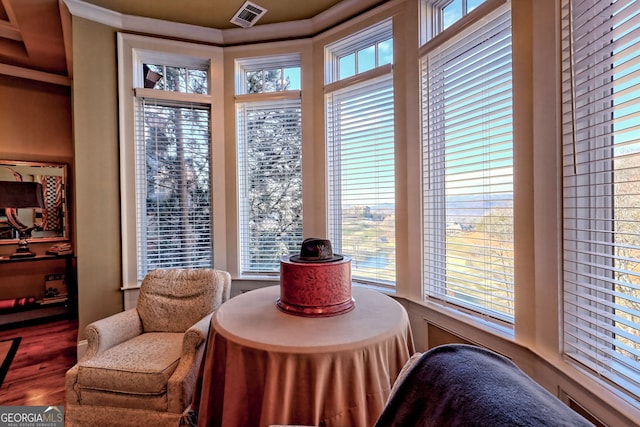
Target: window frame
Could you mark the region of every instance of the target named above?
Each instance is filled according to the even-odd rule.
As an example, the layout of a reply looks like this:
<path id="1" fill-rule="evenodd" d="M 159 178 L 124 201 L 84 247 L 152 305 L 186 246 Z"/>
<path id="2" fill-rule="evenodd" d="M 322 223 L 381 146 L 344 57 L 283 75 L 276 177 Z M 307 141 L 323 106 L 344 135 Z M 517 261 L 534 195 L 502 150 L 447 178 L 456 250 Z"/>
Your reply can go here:
<path id="1" fill-rule="evenodd" d="M 238 190 L 237 199 L 237 214 L 239 251 L 238 266 L 239 275 L 246 278 L 275 276 L 279 276 L 279 267 L 272 270 L 246 268 L 248 265 L 249 247 L 242 244 L 245 240 L 250 238 L 248 232 L 243 231 L 243 224 L 249 223 L 247 201 L 244 197 L 244 192 L 249 191 L 245 176 L 240 175 L 246 169 L 243 165 L 244 156 L 240 154 L 248 152 L 241 137 L 247 133 L 241 128 L 240 113 L 248 108 L 273 104 L 277 109 L 282 108 L 283 104 L 291 104 L 296 103 L 300 113 L 300 126 L 299 131 L 301 135 L 303 131 L 302 118 L 303 118 L 302 91 L 297 89 L 254 93 L 246 93 L 246 72 L 256 70 L 270 70 L 297 67 L 301 69 L 300 84 L 303 77 L 300 53 L 285 54 L 255 57 L 240 57 L 235 59 L 235 88 L 236 92 L 234 108 L 235 116 L 237 163 L 236 167 L 237 173 Z M 304 226 L 301 225 L 299 240 L 296 244 L 301 244 L 304 234 Z M 301 192 L 305 192 L 301 169 L 300 175 L 301 185 Z M 291 253 L 297 252 L 299 245 L 294 248 L 289 248 Z M 300 215 L 302 224 L 304 220 L 303 212 L 301 207 Z M 302 137 L 298 149 L 302 155 Z M 302 157 L 300 161 L 302 166 Z"/>
<path id="2" fill-rule="evenodd" d="M 337 181 L 331 178 L 329 171 L 333 170 L 341 170 L 339 165 L 331 165 L 330 160 L 339 157 L 332 154 L 339 150 L 334 144 L 341 144 L 339 137 L 334 139 L 336 124 L 339 120 L 332 119 L 329 104 L 333 105 L 334 98 L 353 91 L 360 92 L 367 86 L 376 87 L 382 81 L 388 80 L 391 88 L 393 119 L 393 154 L 394 158 L 391 164 L 394 170 L 393 178 L 394 198 L 394 218 L 396 218 L 398 201 L 395 189 L 397 180 L 396 159 L 397 154 L 395 129 L 396 125 L 395 84 L 393 65 L 395 55 L 393 19 L 389 18 L 379 20 L 375 23 L 338 40 L 324 45 L 325 77 L 324 95 L 326 160 L 327 226 L 327 234 L 332 241 L 334 251 L 342 252 L 342 243 L 338 235 L 342 236 L 342 230 L 337 230 L 340 214 L 331 212 L 338 210 L 336 206 L 342 206 L 342 196 L 337 200 L 332 199 L 332 188 L 338 186 Z M 344 78 L 340 78 L 339 65 L 340 59 L 349 54 L 356 54 L 361 50 L 375 45 L 375 67 L 359 73 L 356 62 L 355 74 Z M 393 280 L 377 279 L 358 275 L 357 262 L 352 261 L 352 278 L 354 282 L 389 290 L 395 289 L 397 278 L 397 228 L 394 220 L 393 229 L 394 241 Z M 380 42 L 391 40 L 393 51 L 392 63 L 378 64 Z M 363 254 L 350 253 L 346 253 L 354 258 Z"/>
<path id="3" fill-rule="evenodd" d="M 151 37 L 127 34 L 118 32 L 117 36 L 119 110 L 120 128 L 119 134 L 120 152 L 121 230 L 122 250 L 122 290 L 138 289 L 140 284 L 137 262 L 139 250 L 136 236 L 138 231 L 136 186 L 135 95 L 164 99 L 168 101 L 181 100 L 210 105 L 211 110 L 210 129 L 210 189 L 213 199 L 218 194 L 223 194 L 224 183 L 223 160 L 218 154 L 223 146 L 223 140 L 219 135 L 224 128 L 221 110 L 222 84 L 220 77 L 222 69 L 222 49 L 190 43 L 156 39 Z M 143 63 L 161 63 L 167 65 L 194 67 L 206 66 L 209 71 L 208 78 L 209 94 L 194 94 L 144 88 L 142 68 Z M 216 250 L 212 255 L 212 267 L 225 268 L 225 225 L 212 221 L 212 243 Z M 224 210 L 223 199 L 218 202 L 211 200 L 211 218 L 219 217 Z"/>
<path id="4" fill-rule="evenodd" d="M 432 164 L 438 152 L 444 149 L 444 138 L 441 142 L 442 147 L 432 147 L 424 133 L 431 134 L 429 118 L 432 114 L 430 108 L 431 102 L 428 106 L 429 110 L 425 111 L 424 100 L 433 98 L 433 93 L 425 93 L 423 88 L 421 107 L 423 133 L 421 141 L 423 161 L 422 168 L 423 177 L 422 190 L 423 203 L 422 212 L 423 230 L 422 293 L 421 300 L 431 302 L 488 322 L 494 327 L 513 335 L 516 315 L 515 295 L 511 297 L 512 316 L 491 309 L 478 303 L 474 304 L 448 296 L 444 281 L 434 284 L 426 282 L 432 279 L 433 272 L 427 271 L 427 266 L 435 264 L 431 267 L 445 270 L 449 263 L 445 248 L 446 240 L 440 241 L 436 250 L 427 250 L 428 242 L 426 241 L 428 233 L 434 233 L 445 239 L 449 232 L 445 223 L 447 212 L 445 206 L 444 181 L 436 187 L 430 186 L 431 180 L 436 184 L 445 178 L 447 168 L 443 165 L 440 175 L 434 177 Z M 494 2 L 479 10 L 483 13 L 474 13 L 463 18 L 464 25 L 450 27 L 442 33 L 439 38 L 431 41 L 419 50 L 419 59 L 423 70 L 431 71 L 429 56 L 451 40 L 457 41 L 463 33 L 481 18 L 490 17 L 499 13 L 503 15 L 509 14 L 509 24 L 511 28 L 511 8 L 503 2 Z M 513 111 L 515 107 L 514 96 L 514 66 L 513 55 L 511 55 L 511 81 L 510 93 L 512 116 L 510 124 L 512 174 L 511 172 L 512 216 L 511 220 L 512 236 L 512 253 L 515 249 L 515 222 L 513 218 L 517 199 L 514 182 L 517 172 L 514 165 L 515 160 L 514 125 Z M 443 208 L 430 209 L 430 214 L 435 216 L 434 222 L 440 222 L 433 231 L 428 224 L 426 204 L 430 206 L 441 204 Z M 513 266 L 511 294 L 515 294 L 516 257 L 514 253 L 511 258 Z M 497 143 L 492 139 L 488 145 L 492 146 Z M 421 72 L 421 80 L 425 78 Z M 427 192 L 432 193 L 428 197 Z M 508 44 L 513 45 L 512 41 Z"/>
<path id="5" fill-rule="evenodd" d="M 233 106 L 235 123 L 236 177 L 238 184 L 237 200 L 238 250 L 238 273 L 241 278 L 279 277 L 279 269 L 267 270 L 258 269 L 254 270 L 245 268 L 249 251 L 248 247 L 243 246 L 242 242 L 249 237 L 243 230 L 242 224 L 248 223 L 248 218 L 242 218 L 247 214 L 246 200 L 243 200 L 242 190 L 247 190 L 246 176 L 241 176 L 243 169 L 241 163 L 244 158 L 240 155 L 248 150 L 240 144 L 244 143 L 240 137 L 246 133 L 241 129 L 239 118 L 240 110 L 248 107 L 272 103 L 277 109 L 288 103 L 298 103 L 297 107 L 300 111 L 300 134 L 303 134 L 303 122 L 304 112 L 302 98 L 302 88 L 299 89 L 246 93 L 246 71 L 282 69 L 295 67 L 300 68 L 300 83 L 302 87 L 304 74 L 302 70 L 302 52 L 292 52 L 291 53 L 260 56 L 240 56 L 234 59 L 234 73 L 235 101 Z M 304 217 L 302 208 L 300 213 L 302 224 L 298 245 L 302 242 L 304 234 Z M 303 140 L 301 136 L 299 149 L 302 156 Z M 300 178 L 302 182 L 302 192 L 304 195 L 304 183 L 301 170 Z M 291 253 L 296 252 L 299 247 L 289 249 Z M 300 161 L 302 166 L 302 157 Z"/>
<path id="6" fill-rule="evenodd" d="M 419 26 L 419 34 L 420 46 L 425 44 L 445 31 L 443 20 L 444 9 L 456 0 L 420 0 L 419 15 L 420 19 Z M 451 23 L 448 28 L 456 24 L 460 21 L 464 22 L 467 18 L 466 17 L 477 9 L 483 8 L 485 4 L 492 0 L 482 0 L 483 2 L 470 11 L 468 9 L 468 0 L 461 0 L 462 10 L 462 16 L 456 21 Z"/>

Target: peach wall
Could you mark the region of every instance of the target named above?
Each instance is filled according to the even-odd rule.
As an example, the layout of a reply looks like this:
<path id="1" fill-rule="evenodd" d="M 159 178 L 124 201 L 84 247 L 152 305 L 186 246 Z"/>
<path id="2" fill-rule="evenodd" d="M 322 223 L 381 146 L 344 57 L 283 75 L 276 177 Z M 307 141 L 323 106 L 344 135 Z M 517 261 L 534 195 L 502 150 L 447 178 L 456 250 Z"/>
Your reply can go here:
<path id="1" fill-rule="evenodd" d="M 0 158 L 14 160 L 51 161 L 70 163 L 73 156 L 73 151 L 71 117 L 71 89 L 67 87 L 15 77 L 0 75 Z"/>

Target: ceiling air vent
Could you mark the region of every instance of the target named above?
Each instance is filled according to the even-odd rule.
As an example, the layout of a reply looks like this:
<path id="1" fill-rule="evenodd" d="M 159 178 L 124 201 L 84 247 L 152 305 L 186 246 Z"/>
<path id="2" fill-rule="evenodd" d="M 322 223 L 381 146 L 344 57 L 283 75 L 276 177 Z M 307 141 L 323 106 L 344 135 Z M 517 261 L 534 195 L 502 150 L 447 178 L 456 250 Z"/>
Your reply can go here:
<path id="1" fill-rule="evenodd" d="M 253 26 L 268 10 L 256 4 L 249 1 L 246 1 L 230 21 L 232 23 L 242 27 L 247 28 Z"/>

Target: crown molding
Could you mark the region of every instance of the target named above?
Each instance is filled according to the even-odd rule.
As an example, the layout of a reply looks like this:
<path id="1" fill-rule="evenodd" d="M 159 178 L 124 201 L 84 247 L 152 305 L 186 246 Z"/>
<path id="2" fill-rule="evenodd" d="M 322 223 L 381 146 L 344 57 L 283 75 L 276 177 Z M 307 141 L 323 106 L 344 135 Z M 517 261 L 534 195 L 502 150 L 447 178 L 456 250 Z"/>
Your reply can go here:
<path id="1" fill-rule="evenodd" d="M 116 28 L 122 28 L 122 14 L 79 0 L 64 0 L 64 2 L 72 16 L 76 16 Z"/>
<path id="2" fill-rule="evenodd" d="M 222 40 L 221 30 L 193 25 L 124 14 L 117 12 L 78 0 L 63 0 L 67 6 L 71 15 L 86 19 L 121 30 L 150 34 L 155 34 L 164 36 L 209 43 L 220 44 Z"/>
<path id="3" fill-rule="evenodd" d="M 150 18 L 130 15 L 122 15 L 122 21 L 123 25 L 121 29 L 134 32 L 139 32 L 147 34 L 154 34 L 174 38 L 216 44 L 218 45 L 223 44 L 223 35 L 221 30 L 212 28 L 205 27 Z"/>
<path id="4" fill-rule="evenodd" d="M 218 29 L 137 16 L 123 14 L 88 3 L 82 0 L 63 0 L 72 15 L 86 19 L 112 27 L 119 30 L 143 33 L 226 46 L 286 39 L 312 37 L 355 16 L 362 14 L 374 7 L 386 2 L 386 0 L 343 0 L 332 7 L 309 19 L 279 23 L 259 25 L 247 28 Z"/>

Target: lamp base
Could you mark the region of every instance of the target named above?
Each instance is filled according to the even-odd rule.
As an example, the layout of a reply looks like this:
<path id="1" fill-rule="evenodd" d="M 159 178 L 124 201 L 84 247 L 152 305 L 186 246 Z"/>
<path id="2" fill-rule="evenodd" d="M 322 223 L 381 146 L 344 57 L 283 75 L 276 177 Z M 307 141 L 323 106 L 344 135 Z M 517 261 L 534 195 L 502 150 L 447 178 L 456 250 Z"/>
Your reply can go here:
<path id="1" fill-rule="evenodd" d="M 10 258 L 23 258 L 34 257 L 37 255 L 34 253 L 29 251 L 23 252 L 18 251 L 10 255 Z"/>
<path id="2" fill-rule="evenodd" d="M 22 258 L 35 257 L 36 255 L 35 253 L 31 252 L 28 246 L 28 239 L 30 235 L 32 229 L 25 230 L 20 230 L 20 237 L 16 251 L 9 258 Z"/>

